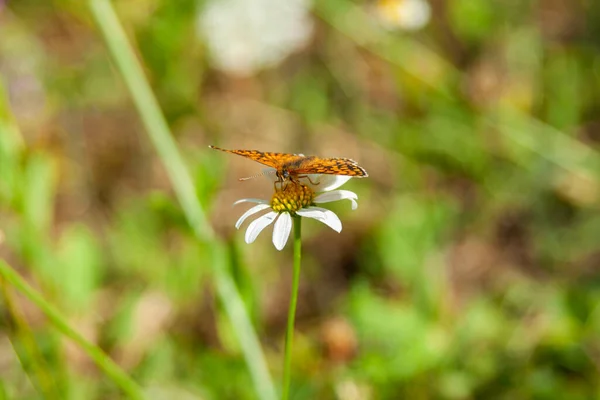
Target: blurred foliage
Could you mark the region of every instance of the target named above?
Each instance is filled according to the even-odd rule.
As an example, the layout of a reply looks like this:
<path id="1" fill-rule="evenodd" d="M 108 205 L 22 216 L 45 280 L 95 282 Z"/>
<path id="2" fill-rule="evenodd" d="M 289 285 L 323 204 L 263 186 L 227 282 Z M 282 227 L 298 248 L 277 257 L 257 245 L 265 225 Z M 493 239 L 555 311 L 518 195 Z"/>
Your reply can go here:
<path id="1" fill-rule="evenodd" d="M 378 2 L 322 1 L 312 5 L 313 37 L 307 46 L 278 64 L 241 78 L 219 71 L 197 26 L 207 1 L 119 0 L 114 2 L 195 179 L 197 194 L 219 235 L 229 240 L 230 268 L 261 338 L 274 378 L 279 381 L 291 267 L 291 248 L 277 254 L 265 233 L 250 247 L 233 227 L 240 210 L 229 205 L 238 198 L 269 196 L 270 187 L 258 181 L 239 183 L 236 178 L 260 172 L 258 165 L 207 151 L 206 145 L 352 157 L 369 171 L 370 177 L 347 185 L 361 196 L 356 213 L 334 204 L 345 225 L 340 236 L 307 222 L 293 371 L 293 399 L 503 398 L 588 399 L 600 396 L 600 213 L 600 73 L 600 2 L 467 0 L 431 1 L 432 21 L 420 32 L 387 31 L 379 25 L 372 11 Z M 253 399 L 252 385 L 231 326 L 213 295 L 208 246 L 195 240 L 122 83 L 86 8 L 73 1 L 0 0 L 0 254 L 68 315 L 73 325 L 110 354 L 155 399 Z M 61 339 L 37 310 L 21 297 L 13 297 L 30 328 L 39 352 L 26 352 L 26 334 L 14 327 L 8 309 L 3 307 L 0 334 L 0 398 L 41 399 L 44 388 L 29 366 L 44 365 L 50 384 L 64 398 L 120 398 L 119 392 L 76 347 Z"/>

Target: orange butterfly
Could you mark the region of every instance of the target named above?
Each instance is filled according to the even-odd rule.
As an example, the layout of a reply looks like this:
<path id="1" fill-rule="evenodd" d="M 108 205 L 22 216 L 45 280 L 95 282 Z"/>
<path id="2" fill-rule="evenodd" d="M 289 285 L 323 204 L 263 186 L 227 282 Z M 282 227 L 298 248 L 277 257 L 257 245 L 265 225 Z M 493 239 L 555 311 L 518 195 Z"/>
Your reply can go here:
<path id="1" fill-rule="evenodd" d="M 346 158 L 323 158 L 315 156 L 305 156 L 301 154 L 276 153 L 272 152 L 263 152 L 255 150 L 230 150 L 224 149 L 214 146 L 209 146 L 210 148 L 243 156 L 275 169 L 280 182 L 287 180 L 297 181 L 297 178 L 301 178 L 309 174 L 319 174 L 342 175 L 357 177 L 367 177 L 368 175 L 365 169 L 359 166 L 356 161 Z"/>

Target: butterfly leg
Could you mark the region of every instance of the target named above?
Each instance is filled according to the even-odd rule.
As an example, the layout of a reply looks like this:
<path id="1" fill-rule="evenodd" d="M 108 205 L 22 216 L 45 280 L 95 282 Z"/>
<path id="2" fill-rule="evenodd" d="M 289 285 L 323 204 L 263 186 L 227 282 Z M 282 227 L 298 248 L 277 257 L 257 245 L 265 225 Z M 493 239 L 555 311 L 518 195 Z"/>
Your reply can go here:
<path id="1" fill-rule="evenodd" d="M 279 178 L 278 180 L 274 182 L 274 190 L 277 191 L 285 191 L 285 190 L 287 187 L 286 180 Z"/>

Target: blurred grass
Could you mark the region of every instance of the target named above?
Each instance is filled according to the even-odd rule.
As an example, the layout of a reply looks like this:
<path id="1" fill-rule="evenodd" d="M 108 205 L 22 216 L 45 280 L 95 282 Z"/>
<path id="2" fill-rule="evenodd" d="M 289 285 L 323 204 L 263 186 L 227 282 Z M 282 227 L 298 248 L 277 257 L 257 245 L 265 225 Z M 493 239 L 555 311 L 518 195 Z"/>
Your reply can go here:
<path id="1" fill-rule="evenodd" d="M 133 98 L 150 137 L 166 168 L 175 191 L 189 224 L 199 241 L 205 242 L 210 248 L 210 263 L 218 294 L 224 306 L 231 324 L 236 327 L 235 332 L 241 346 L 258 395 L 262 399 L 276 399 L 275 390 L 257 336 L 235 285 L 228 273 L 225 246 L 216 239 L 200 205 L 189 173 L 170 134 L 169 129 L 150 87 L 144 79 L 144 73 L 131 48 L 109 0 L 90 0 L 89 4 L 95 19 L 104 36 L 113 57 L 120 70 Z"/>
<path id="2" fill-rule="evenodd" d="M 50 375 L 48 365 L 44 360 L 38 347 L 31 329 L 24 318 L 20 310 L 17 309 L 12 294 L 12 289 L 8 287 L 6 280 L 3 278 L 0 282 L 0 291 L 2 292 L 3 304 L 14 325 L 11 343 L 15 352 L 24 371 L 31 377 L 34 384 L 42 397 L 53 398 L 59 397 L 58 390 L 54 381 Z"/>
<path id="3" fill-rule="evenodd" d="M 44 3 L 12 0 L 0 12 L 0 70 L 15 117 L 3 99 L 0 116 L 0 255 L 22 275 L 35 281 L 46 299 L 63 311 L 71 324 L 99 344 L 152 398 L 255 399 L 245 355 L 236 339 L 241 333 L 226 302 L 213 300 L 233 296 L 235 308 L 251 317 L 273 376 L 281 376 L 282 347 L 291 269 L 291 248 L 276 254 L 266 233 L 249 247 L 232 227 L 240 211 L 228 207 L 237 198 L 269 195 L 260 182 L 236 183 L 236 178 L 259 172 L 251 163 L 208 154 L 206 144 L 356 158 L 371 176 L 347 186 L 360 194 L 360 209 L 350 213 L 344 205 L 331 205 L 345 225 L 339 236 L 313 223 L 304 224 L 304 255 L 293 359 L 292 392 L 296 399 L 496 398 L 585 399 L 599 396 L 600 314 L 598 183 L 600 76 L 597 72 L 600 7 L 593 2 L 510 2 L 475 0 L 432 2 L 433 18 L 425 30 L 410 33 L 383 29 L 372 12 L 377 2 L 324 1 L 313 4 L 315 31 L 312 43 L 283 62 L 243 79 L 218 71 L 204 37 L 197 35 L 197 19 L 208 2 L 114 1 L 117 12 L 144 68 L 127 72 L 148 81 L 132 105 L 128 86 L 119 80 L 87 10 L 71 0 Z M 57 388 L 65 398 L 119 398 L 111 382 L 49 328 L 50 323 L 19 296 L 13 296 Z M 20 365 L 5 332 L 16 333 L 3 319 L 0 337 L 0 391 L 6 398 L 40 398 L 33 373 Z M 135 107 L 154 107 L 153 91 L 167 122 L 155 111 L 139 125 Z M 177 141 L 156 142 L 156 154 L 146 139 L 146 125 Z M 196 209 L 199 198 L 215 232 Z M 168 176 L 187 177 L 182 191 Z M 219 283 L 220 270 L 232 279 Z"/>
<path id="4" fill-rule="evenodd" d="M 73 329 L 65 317 L 51 305 L 19 276 L 11 266 L 0 259 L 0 274 L 5 307 L 17 326 L 17 342 L 22 341 L 28 354 L 26 358 L 20 357 L 24 368 L 33 372 L 42 397 L 56 398 L 61 397 L 53 380 L 48 374 L 48 364 L 43 360 L 30 328 L 18 309 L 10 293 L 10 287 L 17 289 L 30 301 L 40 308 L 59 331 L 79 345 L 130 398 L 142 399 L 141 390 L 100 348 L 88 341 Z M 23 172 L 26 191 L 23 195 L 23 220 L 27 227 L 27 235 L 37 235 L 50 229 L 51 203 L 55 195 L 51 194 L 52 180 L 48 174 L 53 171 L 44 159 L 32 157 L 30 164 Z M 4 138 L 2 166 L 11 167 L 7 162 L 13 161 L 13 173 L 18 170 L 17 161 L 21 148 L 15 144 L 19 143 L 20 133 L 14 124 L 9 105 L 5 100 L 4 86 L 0 80 L 0 136 Z M 65 263 L 72 265 L 71 270 L 65 271 L 70 286 L 66 286 L 66 299 L 70 302 L 78 303 L 82 308 L 86 305 L 82 298 L 77 298 L 71 293 L 78 292 L 84 296 L 88 295 L 90 288 L 83 284 L 81 272 L 86 272 L 85 267 L 89 265 L 71 254 L 65 258 Z M 52 279 L 57 270 L 39 271 L 47 279 Z M 88 257 L 94 254 L 83 249 L 82 257 Z M 49 259 L 40 264 L 50 266 Z M 22 183 L 16 178 L 12 184 Z M 39 235 L 35 240 L 44 241 Z M 17 192 L 9 189 L 7 193 Z M 81 236 L 74 236 L 76 240 Z"/>
<path id="5" fill-rule="evenodd" d="M 112 361 L 100 348 L 86 340 L 82 335 L 74 331 L 64 316 L 60 313 L 18 275 L 9 265 L 4 262 L 0 261 L 0 273 L 5 281 L 24 294 L 28 300 L 32 301 L 35 305 L 41 309 L 55 327 L 63 334 L 67 337 L 72 340 L 92 358 L 103 371 L 132 399 L 143 399 L 142 391 L 117 364 L 113 363 Z"/>
<path id="6" fill-rule="evenodd" d="M 600 168 L 600 152 L 568 136 L 556 127 L 569 127 L 576 120 L 578 100 L 577 92 L 573 91 L 578 87 L 577 63 L 571 60 L 571 64 L 561 68 L 570 68 L 557 73 L 569 76 L 568 84 L 560 85 L 560 80 L 552 79 L 554 92 L 563 92 L 552 104 L 556 104 L 556 108 L 549 108 L 549 122 L 555 122 L 556 118 L 570 119 L 571 124 L 566 123 L 550 125 L 524 114 L 519 108 L 519 103 L 509 101 L 497 108 L 483 111 L 482 116 L 485 121 L 497 129 L 510 140 L 534 152 L 539 157 L 548 159 L 565 169 L 576 172 L 589 173 L 593 176 Z M 427 85 L 429 89 L 454 102 L 459 101 L 455 94 L 461 82 L 460 72 L 449 62 L 425 46 L 407 36 L 398 39 L 380 27 L 373 24 L 368 15 L 352 2 L 345 0 L 337 0 L 317 3 L 317 12 L 319 16 L 353 41 Z M 531 58 L 532 48 L 517 43 L 531 44 L 524 32 L 518 31 L 515 34 L 515 64 L 527 66 L 527 59 Z M 480 12 L 487 14 L 486 5 L 478 4 L 473 10 L 476 14 Z M 557 61 L 557 66 L 552 65 L 549 69 L 553 72 L 569 61 Z M 447 129 L 452 129 L 455 122 L 448 121 Z M 459 10 L 467 2 L 457 2 Z M 356 26 L 368 27 L 357 31 Z"/>

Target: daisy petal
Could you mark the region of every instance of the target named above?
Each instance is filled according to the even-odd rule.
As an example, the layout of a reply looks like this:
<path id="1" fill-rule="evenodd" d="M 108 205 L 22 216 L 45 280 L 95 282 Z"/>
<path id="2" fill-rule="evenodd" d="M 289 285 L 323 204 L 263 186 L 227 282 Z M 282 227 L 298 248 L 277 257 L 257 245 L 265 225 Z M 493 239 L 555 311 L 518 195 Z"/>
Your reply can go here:
<path id="1" fill-rule="evenodd" d="M 270 212 L 255 220 L 249 225 L 245 235 L 245 240 L 247 244 L 253 243 L 262 230 L 272 223 L 276 218 L 278 214 L 275 212 Z"/>
<path id="2" fill-rule="evenodd" d="M 302 182 L 308 186 L 314 191 L 321 192 L 328 191 L 336 189 L 346 183 L 352 176 L 331 175 L 323 174 L 312 174 L 308 175 L 308 179 L 303 179 Z"/>
<path id="3" fill-rule="evenodd" d="M 258 204 L 247 211 L 239 218 L 235 225 L 235 227 L 237 230 L 248 217 L 265 209 L 270 207 L 269 204 Z"/>
<path id="4" fill-rule="evenodd" d="M 335 191 L 326 192 L 319 195 L 314 199 L 314 203 L 324 203 L 336 201 L 346 199 L 350 200 L 352 204 L 352 210 L 356 209 L 358 205 L 356 201 L 358 197 L 356 193 L 346 190 L 333 190 Z"/>
<path id="5" fill-rule="evenodd" d="M 273 235 L 272 240 L 274 245 L 277 250 L 282 250 L 284 247 L 289 237 L 291 231 L 292 223 L 292 219 L 289 213 L 282 213 L 275 223 L 273 230 Z"/>
<path id="6" fill-rule="evenodd" d="M 323 208 L 317 207 L 309 207 L 297 211 L 296 213 L 301 216 L 315 219 L 327 225 L 334 230 L 339 233 L 342 229 L 342 225 L 339 219 L 336 214 L 329 210 Z"/>
<path id="7" fill-rule="evenodd" d="M 233 206 L 246 202 L 261 204 L 269 204 L 269 202 L 265 200 L 261 199 L 251 198 L 247 198 L 245 199 L 241 199 L 233 203 L 232 207 Z"/>
<path id="8" fill-rule="evenodd" d="M 352 177 L 350 176 L 344 176 L 334 175 L 334 179 L 332 179 L 321 187 L 319 190 L 322 191 L 330 191 L 336 189 L 344 184 L 349 181 Z"/>

